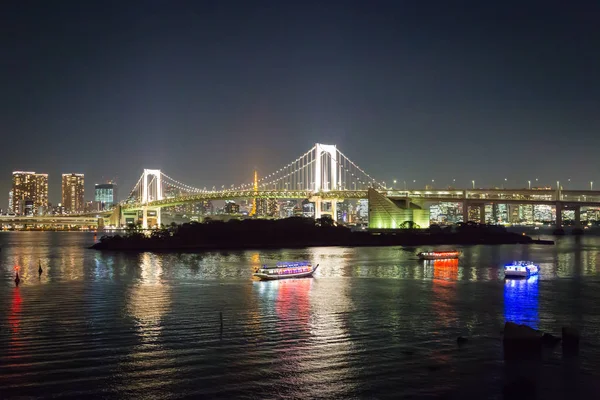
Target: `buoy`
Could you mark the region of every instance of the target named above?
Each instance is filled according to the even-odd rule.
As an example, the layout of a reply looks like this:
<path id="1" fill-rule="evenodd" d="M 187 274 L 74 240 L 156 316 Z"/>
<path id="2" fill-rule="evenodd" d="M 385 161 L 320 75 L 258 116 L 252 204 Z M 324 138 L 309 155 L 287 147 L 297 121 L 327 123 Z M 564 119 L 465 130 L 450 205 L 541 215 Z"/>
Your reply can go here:
<path id="1" fill-rule="evenodd" d="M 39 261 L 39 265 L 38 272 L 40 277 L 43 272 L 43 270 L 41 266 L 41 261 Z"/>
<path id="2" fill-rule="evenodd" d="M 14 281 L 15 281 L 16 286 L 18 286 L 20 281 L 19 275 L 17 271 L 16 274 L 16 276 Z"/>

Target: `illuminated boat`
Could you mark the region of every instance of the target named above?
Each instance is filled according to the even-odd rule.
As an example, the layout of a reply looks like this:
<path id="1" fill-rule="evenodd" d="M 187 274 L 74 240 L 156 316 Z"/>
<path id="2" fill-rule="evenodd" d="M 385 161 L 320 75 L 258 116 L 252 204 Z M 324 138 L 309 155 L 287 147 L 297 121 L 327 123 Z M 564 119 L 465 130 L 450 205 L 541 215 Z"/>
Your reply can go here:
<path id="1" fill-rule="evenodd" d="M 539 274 L 539 266 L 529 261 L 515 261 L 515 262 L 505 265 L 504 269 L 505 277 L 528 277 Z"/>
<path id="2" fill-rule="evenodd" d="M 421 252 L 417 254 L 420 259 L 428 260 L 445 259 L 455 259 L 459 258 L 461 253 L 455 250 L 449 250 L 447 251 L 437 251 Z"/>
<path id="3" fill-rule="evenodd" d="M 270 266 L 264 265 L 256 271 L 253 275 L 262 280 L 273 280 L 293 278 L 311 277 L 318 267 L 318 264 L 313 268 L 310 262 L 279 262 L 274 266 Z"/>

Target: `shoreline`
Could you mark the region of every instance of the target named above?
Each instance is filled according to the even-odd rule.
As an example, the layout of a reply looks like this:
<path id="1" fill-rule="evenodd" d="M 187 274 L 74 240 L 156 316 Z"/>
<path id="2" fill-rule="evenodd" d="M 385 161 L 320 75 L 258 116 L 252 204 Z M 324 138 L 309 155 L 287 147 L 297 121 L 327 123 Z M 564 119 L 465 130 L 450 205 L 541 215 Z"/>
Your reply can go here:
<path id="1" fill-rule="evenodd" d="M 472 245 L 535 244 L 554 244 L 550 241 L 536 241 L 522 233 L 509 232 L 502 227 L 474 224 L 464 224 L 453 230 L 377 230 L 354 232 L 346 227 L 336 225 L 331 221 L 316 221 L 305 218 L 294 217 L 281 220 L 253 220 L 199 223 L 189 223 L 144 233 L 138 230 L 132 229 L 124 235 L 104 236 L 90 248 L 103 251 L 172 252 L 192 252 L 230 250 L 249 250 L 295 248 L 322 247 L 334 246 L 338 247 L 413 246 Z"/>
<path id="2" fill-rule="evenodd" d="M 516 235 L 501 235 L 485 238 L 463 237 L 456 235 L 426 236 L 421 235 L 405 235 L 386 237 L 382 240 L 374 236 L 375 240 L 347 240 L 295 241 L 271 243 L 257 242 L 246 242 L 242 244 L 228 243 L 177 243 L 145 241 L 134 241 L 129 243 L 127 239 L 110 242 L 98 242 L 88 248 L 100 251 L 131 252 L 158 252 L 162 253 L 177 252 L 237 251 L 261 250 L 297 249 L 316 247 L 393 247 L 448 246 L 452 245 L 463 246 L 486 245 L 554 245 L 554 241 L 548 240 L 534 240 L 528 236 Z"/>

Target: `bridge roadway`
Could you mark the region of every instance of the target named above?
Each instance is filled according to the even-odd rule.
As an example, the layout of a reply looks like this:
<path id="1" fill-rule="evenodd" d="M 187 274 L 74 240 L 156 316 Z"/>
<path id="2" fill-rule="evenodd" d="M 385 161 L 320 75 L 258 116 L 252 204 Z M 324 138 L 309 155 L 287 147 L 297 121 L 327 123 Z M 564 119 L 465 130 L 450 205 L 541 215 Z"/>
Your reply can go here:
<path id="1" fill-rule="evenodd" d="M 540 204 L 555 205 L 559 202 L 566 206 L 600 206 L 600 191 L 581 190 L 521 189 L 471 189 L 466 190 L 448 189 L 444 190 L 413 190 L 409 191 L 389 190 L 378 190 L 391 199 L 407 199 L 412 201 L 433 202 L 461 202 L 465 201 L 469 204 L 494 203 L 509 204 Z M 306 190 L 264 190 L 258 191 L 246 190 L 229 191 L 212 191 L 155 201 L 151 201 L 146 204 L 135 203 L 122 205 L 123 210 L 142 210 L 145 206 L 151 208 L 162 208 L 191 203 L 196 203 L 207 200 L 230 200 L 244 198 L 287 199 L 307 199 L 318 197 L 324 200 L 367 199 L 368 195 L 368 190 L 335 190 L 316 193 Z"/>
<path id="2" fill-rule="evenodd" d="M 61 216 L 10 216 L 2 215 L 0 218 L 0 226 L 7 225 L 54 225 L 63 226 L 67 225 L 72 226 L 92 226 L 96 227 L 102 225 L 102 219 L 96 216 L 92 217 L 78 215 L 78 216 L 69 215 Z"/>

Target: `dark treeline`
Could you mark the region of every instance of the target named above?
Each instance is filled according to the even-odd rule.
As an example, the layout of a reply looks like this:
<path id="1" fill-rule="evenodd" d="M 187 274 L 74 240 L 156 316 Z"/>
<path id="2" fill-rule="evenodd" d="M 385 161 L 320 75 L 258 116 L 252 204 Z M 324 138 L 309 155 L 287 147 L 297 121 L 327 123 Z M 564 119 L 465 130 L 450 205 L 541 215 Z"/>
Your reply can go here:
<path id="1" fill-rule="evenodd" d="M 434 226 L 427 230 L 419 230 L 407 229 L 375 234 L 368 232 L 352 232 L 349 228 L 337 225 L 328 217 L 315 220 L 299 217 L 277 220 L 231 220 L 227 222 L 209 220 L 202 223 L 194 222 L 171 226 L 153 231 L 149 235 L 132 227 L 125 235 L 105 236 L 91 248 L 102 250 L 136 250 L 140 251 L 165 250 L 242 249 L 324 246 L 361 246 L 459 244 L 495 244 L 532 243 L 530 237 L 508 232 L 503 227 L 480 225 L 472 223 L 462 224 L 450 229 L 442 229 Z"/>

